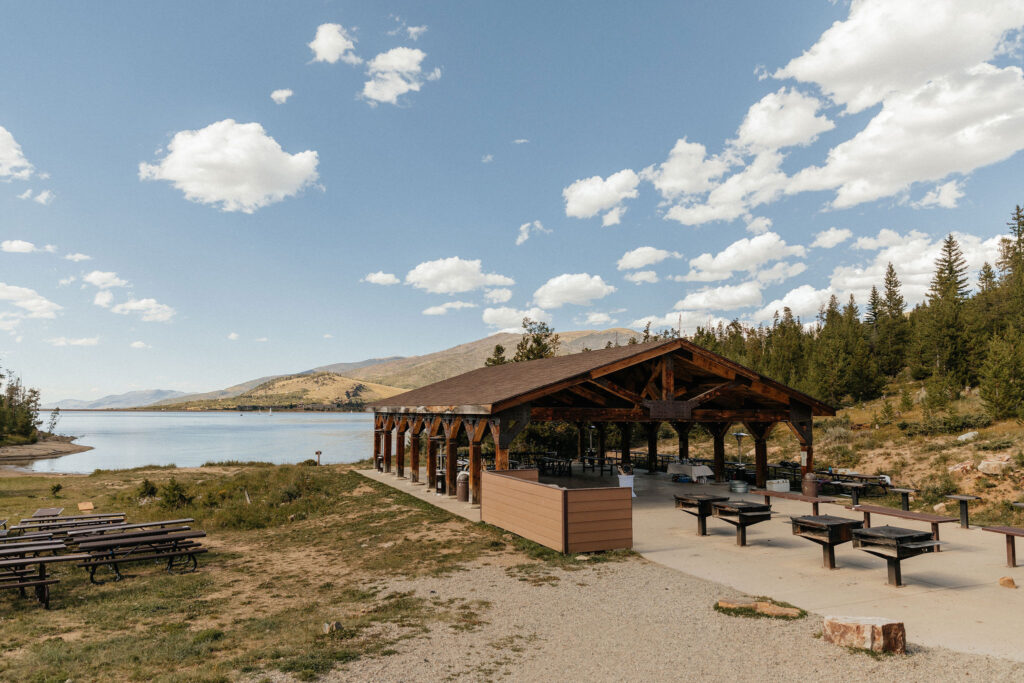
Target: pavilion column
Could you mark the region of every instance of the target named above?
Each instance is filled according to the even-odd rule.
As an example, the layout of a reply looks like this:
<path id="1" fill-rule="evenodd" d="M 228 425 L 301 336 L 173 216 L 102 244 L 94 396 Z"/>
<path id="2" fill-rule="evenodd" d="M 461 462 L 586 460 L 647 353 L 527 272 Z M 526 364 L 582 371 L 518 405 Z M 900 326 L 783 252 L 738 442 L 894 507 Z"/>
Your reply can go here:
<path id="1" fill-rule="evenodd" d="M 714 457 L 713 466 L 715 481 L 720 482 L 725 481 L 725 437 L 731 424 L 727 422 L 714 422 L 706 425 L 713 437 L 713 447 Z"/>
<path id="2" fill-rule="evenodd" d="M 410 451 L 410 477 L 413 484 L 420 484 L 420 439 L 422 427 L 419 419 L 417 417 L 416 423 L 410 433 L 411 434 Z"/>
<path id="3" fill-rule="evenodd" d="M 647 461 L 648 474 L 655 474 L 657 470 L 657 459 L 658 431 L 660 423 L 656 422 L 651 422 L 646 424 L 648 456 Z"/>
<path id="4" fill-rule="evenodd" d="M 481 497 L 481 468 L 482 452 L 481 441 L 475 439 L 470 442 L 469 451 L 469 474 L 470 496 L 470 502 L 475 505 L 479 505 Z"/>
<path id="5" fill-rule="evenodd" d="M 396 460 L 396 476 L 399 478 L 405 478 L 406 437 L 407 427 L 407 421 L 403 418 L 397 429 Z"/>
<path id="6" fill-rule="evenodd" d="M 432 491 L 436 491 L 437 479 L 437 462 L 438 448 L 441 438 L 428 436 L 427 447 L 427 474 L 428 486 Z"/>
<path id="7" fill-rule="evenodd" d="M 457 443 L 458 434 L 461 427 L 461 418 L 457 418 L 449 424 L 444 425 L 446 441 L 445 443 L 446 461 L 445 467 L 446 481 L 446 490 L 448 496 L 456 496 L 456 486 L 458 470 Z"/>
<path id="8" fill-rule="evenodd" d="M 374 431 L 373 446 L 373 458 L 374 468 L 379 471 L 383 469 L 379 459 L 381 454 L 381 436 L 382 430 L 375 427 Z"/>
<path id="9" fill-rule="evenodd" d="M 597 423 L 596 427 L 598 436 L 598 441 L 597 456 L 603 460 L 606 456 L 607 449 L 606 445 L 607 431 L 607 427 L 606 423 Z"/>
<path id="10" fill-rule="evenodd" d="M 689 435 L 693 425 L 693 422 L 673 422 L 672 426 L 676 431 L 678 439 L 678 456 L 681 461 L 689 458 Z"/>
<path id="11" fill-rule="evenodd" d="M 495 449 L 495 471 L 505 471 L 509 469 L 509 449 L 502 446 L 501 424 L 496 421 L 489 421 L 488 426 Z"/>
<path id="12" fill-rule="evenodd" d="M 767 440 L 770 433 L 774 426 L 774 423 L 766 422 L 747 422 L 746 427 L 754 439 L 755 449 L 755 468 L 756 486 L 763 489 L 766 485 L 768 472 L 767 463 Z"/>
<path id="13" fill-rule="evenodd" d="M 621 465 L 627 465 L 631 464 L 631 455 L 630 451 L 631 447 L 632 423 L 625 422 L 619 424 L 621 448 Z"/>
<path id="14" fill-rule="evenodd" d="M 577 430 L 577 452 L 576 459 L 582 462 L 585 448 L 584 443 L 584 432 L 586 428 L 586 424 L 582 422 L 576 422 Z"/>
<path id="15" fill-rule="evenodd" d="M 384 472 L 391 473 L 392 455 L 392 429 L 386 425 L 383 435 L 383 450 Z"/>
<path id="16" fill-rule="evenodd" d="M 801 452 L 801 475 L 804 476 L 808 473 L 814 471 L 813 450 L 813 423 L 808 409 L 806 419 L 796 420 L 792 419 L 787 423 L 799 441 Z"/>

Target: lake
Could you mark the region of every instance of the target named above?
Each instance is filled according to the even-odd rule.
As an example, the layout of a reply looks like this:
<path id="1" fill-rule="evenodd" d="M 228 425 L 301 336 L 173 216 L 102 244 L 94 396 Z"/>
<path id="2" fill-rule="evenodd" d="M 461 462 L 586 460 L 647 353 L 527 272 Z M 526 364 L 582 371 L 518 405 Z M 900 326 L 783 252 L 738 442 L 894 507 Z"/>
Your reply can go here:
<path id="1" fill-rule="evenodd" d="M 373 440 L 373 413 L 291 413 L 179 412 L 62 412 L 55 431 L 59 434 L 79 436 L 76 443 L 93 447 L 90 451 L 34 462 L 28 468 L 42 472 L 88 473 L 98 469 L 123 469 L 149 465 L 199 466 L 207 462 L 231 460 L 272 462 L 276 464 L 295 463 L 315 457 L 316 450 L 322 451 L 321 463 L 347 463 L 371 457 Z M 42 410 L 40 416 L 45 426 L 51 413 Z"/>

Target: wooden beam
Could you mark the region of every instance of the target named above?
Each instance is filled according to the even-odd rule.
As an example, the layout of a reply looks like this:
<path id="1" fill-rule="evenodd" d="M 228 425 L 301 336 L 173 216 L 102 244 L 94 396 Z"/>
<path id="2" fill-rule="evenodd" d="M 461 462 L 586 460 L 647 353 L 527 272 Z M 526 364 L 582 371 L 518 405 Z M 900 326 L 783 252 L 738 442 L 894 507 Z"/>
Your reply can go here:
<path id="1" fill-rule="evenodd" d="M 619 408 L 533 407 L 530 411 L 530 419 L 535 421 L 596 422 L 618 422 L 622 421 L 645 422 L 654 419 L 647 408 Z M 690 421 L 702 423 L 723 421 L 744 422 L 748 420 L 780 422 L 788 420 L 788 413 L 784 411 L 753 409 L 697 409 L 692 412 Z"/>
<path id="2" fill-rule="evenodd" d="M 609 403 L 606 397 L 581 385 L 575 385 L 577 386 L 568 387 L 567 390 L 583 398 L 598 404 L 600 406 L 605 406 Z"/>
<path id="3" fill-rule="evenodd" d="M 710 423 L 706 425 L 713 437 L 713 469 L 716 482 L 721 482 L 725 480 L 725 453 L 724 438 L 731 426 L 731 422 L 720 422 L 716 423 Z"/>
<path id="4" fill-rule="evenodd" d="M 690 422 L 683 422 L 675 421 L 671 423 L 677 434 L 678 442 L 678 455 L 681 461 L 689 458 L 689 435 L 692 429 L 694 423 Z"/>
<path id="5" fill-rule="evenodd" d="M 662 390 L 661 395 L 662 400 L 670 400 L 674 398 L 675 384 L 675 378 L 674 359 L 670 357 L 663 359 L 661 369 Z"/>
<path id="6" fill-rule="evenodd" d="M 775 424 L 771 422 L 765 422 L 745 421 L 745 426 L 754 439 L 755 449 L 755 469 L 756 485 L 760 488 L 765 488 L 767 479 L 767 440 L 770 433 Z"/>
<path id="7" fill-rule="evenodd" d="M 615 395 L 636 405 L 640 405 L 643 401 L 642 396 L 631 390 L 604 378 L 601 378 L 592 380 L 593 383 L 605 390 Z"/>
<path id="8" fill-rule="evenodd" d="M 653 473 L 657 471 L 657 458 L 658 430 L 661 423 L 655 422 L 646 423 L 648 456 L 647 461 L 647 468 L 649 473 Z"/>

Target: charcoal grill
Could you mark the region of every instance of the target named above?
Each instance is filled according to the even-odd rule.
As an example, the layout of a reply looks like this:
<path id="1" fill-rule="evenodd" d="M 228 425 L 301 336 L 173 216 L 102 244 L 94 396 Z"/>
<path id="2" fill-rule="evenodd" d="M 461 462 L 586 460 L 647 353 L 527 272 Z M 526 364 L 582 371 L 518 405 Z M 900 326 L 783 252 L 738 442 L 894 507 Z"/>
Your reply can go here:
<path id="1" fill-rule="evenodd" d="M 822 546 L 823 560 L 823 566 L 827 569 L 836 569 L 834 551 L 835 546 L 851 541 L 853 537 L 853 531 L 863 527 L 863 521 L 859 520 L 827 515 L 806 515 L 808 516 L 792 517 L 792 533 L 807 539 Z"/>
<path id="2" fill-rule="evenodd" d="M 711 507 L 712 503 L 729 501 L 728 496 L 724 496 L 711 494 L 694 494 L 674 495 L 676 507 L 689 514 L 696 516 L 698 524 L 697 529 L 697 535 L 702 536 L 707 536 L 706 523 L 707 517 L 711 516 L 712 512 Z"/>
<path id="3" fill-rule="evenodd" d="M 771 516 L 771 506 L 767 504 L 756 503 L 744 501 L 711 502 L 713 516 L 736 527 L 736 541 L 738 546 L 746 546 L 746 527 L 769 520 Z"/>
<path id="4" fill-rule="evenodd" d="M 888 569 L 888 585 L 902 586 L 901 561 L 928 552 L 933 549 L 938 549 L 940 542 L 932 539 L 930 532 L 885 525 L 885 526 L 853 530 L 853 546 L 887 561 Z"/>

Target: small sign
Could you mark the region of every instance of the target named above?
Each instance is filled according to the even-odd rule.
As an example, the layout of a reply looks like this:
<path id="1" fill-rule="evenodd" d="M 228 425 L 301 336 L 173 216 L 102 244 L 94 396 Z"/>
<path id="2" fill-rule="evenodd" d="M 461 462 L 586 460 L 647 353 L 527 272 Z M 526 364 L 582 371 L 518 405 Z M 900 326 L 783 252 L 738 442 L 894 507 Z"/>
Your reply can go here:
<path id="1" fill-rule="evenodd" d="M 802 450 L 801 452 L 801 456 L 800 461 L 802 467 L 807 467 L 808 455 L 806 450 Z"/>

